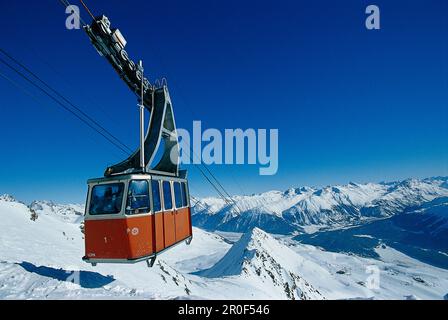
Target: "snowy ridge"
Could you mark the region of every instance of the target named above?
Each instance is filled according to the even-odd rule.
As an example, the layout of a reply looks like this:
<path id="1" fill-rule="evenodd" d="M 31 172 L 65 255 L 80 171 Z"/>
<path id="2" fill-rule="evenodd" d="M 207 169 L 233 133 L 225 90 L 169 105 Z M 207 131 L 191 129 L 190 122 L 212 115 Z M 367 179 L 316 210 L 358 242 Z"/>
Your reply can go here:
<path id="1" fill-rule="evenodd" d="M 16 202 L 15 198 L 12 196 L 8 194 L 2 194 L 4 195 L 0 195 L 0 201 L 7 202 Z"/>
<path id="2" fill-rule="evenodd" d="M 447 178 L 441 177 L 420 180 L 412 179 L 389 183 L 371 183 L 361 184 L 351 183 L 341 186 L 330 186 L 319 189 L 306 187 L 298 188 L 292 188 L 284 192 L 274 191 L 248 196 L 233 196 L 236 205 L 227 205 L 221 199 L 209 198 L 202 199 L 194 208 L 193 221 L 195 225 L 210 230 L 217 230 L 237 232 L 245 232 L 255 227 L 259 227 L 264 230 L 273 233 L 286 234 L 312 226 L 323 227 L 341 227 L 368 220 L 389 217 L 402 212 L 411 206 L 417 206 L 440 197 L 448 197 Z"/>
<path id="3" fill-rule="evenodd" d="M 64 220 L 68 222 L 74 223 L 78 223 L 82 221 L 84 212 L 84 205 L 74 204 L 56 204 L 51 201 L 33 201 L 28 207 L 32 210 L 38 214 L 38 216 L 43 215 L 53 216 L 53 217 Z"/>
<path id="4" fill-rule="evenodd" d="M 307 262 L 286 246 L 282 244 L 271 236 L 256 227 L 255 229 L 245 234 L 228 252 L 224 257 L 211 268 L 198 273 L 205 277 L 216 278 L 232 276 L 239 277 L 246 281 L 263 288 L 277 298 L 309 300 L 310 299 L 323 299 L 322 294 L 307 281 L 299 272 L 305 267 L 313 269 L 316 273 L 320 271 L 325 271 L 316 264 L 311 264 Z"/>

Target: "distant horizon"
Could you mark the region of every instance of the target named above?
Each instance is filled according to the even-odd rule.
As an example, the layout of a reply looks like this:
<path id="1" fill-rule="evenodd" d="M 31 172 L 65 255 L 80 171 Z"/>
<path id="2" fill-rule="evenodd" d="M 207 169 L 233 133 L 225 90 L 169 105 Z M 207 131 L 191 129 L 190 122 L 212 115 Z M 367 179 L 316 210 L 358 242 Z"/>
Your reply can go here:
<path id="1" fill-rule="evenodd" d="M 231 194 L 231 196 L 250 196 L 275 191 L 283 192 L 293 188 L 296 189 L 306 187 L 313 189 L 323 189 L 327 187 L 341 186 L 345 186 L 351 183 L 362 185 L 371 183 L 376 184 L 384 184 L 407 181 L 408 180 L 415 180 L 422 181 L 428 179 L 435 179 L 439 178 L 444 179 L 448 179 L 448 175 L 431 175 L 433 176 L 421 177 L 410 177 L 402 179 L 397 179 L 378 181 L 351 181 L 344 183 L 329 184 L 319 185 L 309 185 L 291 186 L 285 189 L 269 189 L 264 191 L 252 193 L 242 194 Z M 46 201 L 51 202 L 55 204 L 68 205 L 84 205 L 85 201 L 81 202 L 77 201 L 58 201 L 57 199 L 49 198 L 34 198 L 26 200 L 16 196 L 15 194 L 0 191 L 0 197 L 6 196 L 10 196 L 17 201 L 28 205 L 35 201 Z M 219 198 L 219 196 L 214 195 L 197 197 L 196 195 L 192 195 L 196 198 Z"/>

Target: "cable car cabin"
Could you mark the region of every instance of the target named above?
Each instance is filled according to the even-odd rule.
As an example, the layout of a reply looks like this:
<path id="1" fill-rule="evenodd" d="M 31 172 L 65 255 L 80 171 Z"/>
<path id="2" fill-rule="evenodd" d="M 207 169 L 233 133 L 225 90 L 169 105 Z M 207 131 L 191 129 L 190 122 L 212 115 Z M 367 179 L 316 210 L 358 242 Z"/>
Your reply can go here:
<path id="1" fill-rule="evenodd" d="M 131 263 L 146 261 L 150 267 L 154 263 L 156 255 L 185 240 L 189 245 L 192 238 L 192 229 L 188 185 L 186 179 L 150 174 L 129 174 L 124 175 L 88 180 L 88 195 L 85 216 L 85 256 L 83 260 L 94 265 L 98 263 Z"/>

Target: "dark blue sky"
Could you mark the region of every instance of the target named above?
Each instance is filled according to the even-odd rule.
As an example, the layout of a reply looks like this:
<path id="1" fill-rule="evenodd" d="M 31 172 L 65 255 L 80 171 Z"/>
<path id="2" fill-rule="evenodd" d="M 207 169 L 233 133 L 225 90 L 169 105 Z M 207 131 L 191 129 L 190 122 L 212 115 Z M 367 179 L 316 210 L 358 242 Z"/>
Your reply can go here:
<path id="1" fill-rule="evenodd" d="M 165 76 L 168 80 L 178 126 L 191 130 L 192 120 L 202 120 L 204 128 L 279 128 L 279 170 L 276 176 L 259 177 L 257 166 L 215 166 L 211 168 L 231 193 L 250 193 L 302 185 L 324 185 L 337 183 L 377 181 L 448 174 L 448 4 L 447 0 L 413 1 L 240 1 L 179 1 L 87 1 L 94 14 L 105 13 L 128 40 L 127 50 L 135 60 L 142 58 L 151 79 Z M 84 200 L 87 179 L 102 175 L 105 167 L 124 158 L 121 152 L 78 120 L 41 95 L 44 105 L 38 104 L 0 77 L 1 108 L 0 125 L 1 148 L 0 167 L 0 193 L 10 193 L 25 201 L 44 198 L 67 202 Z M 82 31 L 68 31 L 65 27 L 65 12 L 58 0 L 25 2 L 12 1 L 2 5 L 0 12 L 1 46 L 26 64 L 129 145 L 136 147 L 138 142 L 136 99 L 105 60 L 97 54 Z M 369 31 L 364 27 L 365 7 L 374 3 L 381 8 L 381 30 Z M 190 172 L 192 193 L 201 196 L 215 194 L 192 166 Z M 0 64 L 0 72 L 8 75 L 31 91 L 36 91 Z M 82 12 L 83 19 L 90 21 L 86 13 Z"/>

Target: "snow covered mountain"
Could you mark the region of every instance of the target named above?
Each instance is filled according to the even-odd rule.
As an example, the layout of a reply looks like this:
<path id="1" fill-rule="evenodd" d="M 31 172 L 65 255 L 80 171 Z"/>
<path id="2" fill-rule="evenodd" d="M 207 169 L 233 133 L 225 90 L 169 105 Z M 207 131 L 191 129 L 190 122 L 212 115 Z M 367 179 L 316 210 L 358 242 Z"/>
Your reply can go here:
<path id="1" fill-rule="evenodd" d="M 0 201 L 3 202 L 17 202 L 17 200 L 12 196 L 8 194 L 2 194 L 4 195 L 0 195 Z"/>
<path id="2" fill-rule="evenodd" d="M 274 237 L 259 229 L 250 230 L 234 243 L 219 235 L 194 228 L 194 239 L 190 247 L 182 244 L 161 255 L 153 268 L 148 269 L 144 263 L 133 265 L 100 265 L 94 267 L 81 261 L 84 249 L 83 236 L 79 227 L 78 215 L 71 206 L 43 203 L 28 206 L 9 196 L 1 196 L 0 204 L 0 299 L 112 299 L 116 298 L 135 299 L 352 299 L 405 299 L 409 298 L 442 299 L 448 292 L 448 275 L 445 269 L 440 269 L 411 258 L 382 243 L 374 248 L 379 258 L 373 258 L 329 252 L 313 246 L 301 244 L 289 237 Z M 375 266 L 380 274 L 379 287 L 369 287 L 370 266 Z M 34 211 L 39 213 L 37 219 L 31 219 Z"/>
<path id="3" fill-rule="evenodd" d="M 448 198 L 439 198 L 386 219 L 372 220 L 362 224 L 345 228 L 331 229 L 309 234 L 304 233 L 297 235 L 293 239 L 300 242 L 320 247 L 333 252 L 343 252 L 365 257 L 379 258 L 376 248 L 382 244 L 392 247 L 412 257 L 435 266 L 448 269 Z"/>
<path id="4" fill-rule="evenodd" d="M 48 215 L 69 222 L 78 223 L 83 220 L 84 210 L 84 205 L 74 204 L 67 204 L 69 205 L 61 204 L 56 204 L 51 201 L 33 201 L 29 206 L 30 209 L 37 213 L 38 216 L 44 215 Z"/>
<path id="5" fill-rule="evenodd" d="M 205 277 L 218 278 L 232 276 L 239 278 L 243 282 L 247 282 L 261 288 L 277 297 L 282 297 L 285 299 L 299 299 L 303 300 L 316 299 L 322 299 L 325 297 L 303 277 L 302 273 L 308 271 L 312 271 L 313 277 L 318 276 L 320 272 L 324 271 L 319 265 L 307 262 L 288 247 L 278 241 L 271 236 L 256 227 L 250 232 L 244 234 L 238 242 L 234 244 L 224 257 L 211 268 L 197 273 Z"/>
<path id="6" fill-rule="evenodd" d="M 216 230 L 238 232 L 245 232 L 253 228 L 258 227 L 268 232 L 280 234 L 289 234 L 298 230 L 307 231 L 323 228 L 343 227 L 375 219 L 389 217 L 438 198 L 448 196 L 448 177 L 437 177 L 420 180 L 414 179 L 388 183 L 372 183 L 360 184 L 352 183 L 341 186 L 330 186 L 318 189 L 306 187 L 298 188 L 292 188 L 284 192 L 274 191 L 248 196 L 237 196 L 233 197 L 235 204 L 226 204 L 222 199 L 214 198 L 204 198 L 197 203 L 194 208 L 193 221 L 194 225 L 209 230 Z"/>
<path id="7" fill-rule="evenodd" d="M 432 239 L 441 246 L 443 246 L 448 252 L 448 197 L 442 197 L 426 203 L 418 207 L 409 209 L 403 213 L 394 217 L 398 225 L 411 231 L 422 234 L 428 239 Z"/>

